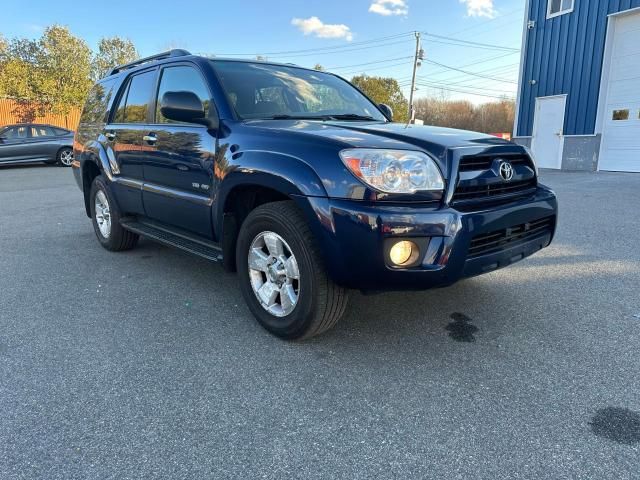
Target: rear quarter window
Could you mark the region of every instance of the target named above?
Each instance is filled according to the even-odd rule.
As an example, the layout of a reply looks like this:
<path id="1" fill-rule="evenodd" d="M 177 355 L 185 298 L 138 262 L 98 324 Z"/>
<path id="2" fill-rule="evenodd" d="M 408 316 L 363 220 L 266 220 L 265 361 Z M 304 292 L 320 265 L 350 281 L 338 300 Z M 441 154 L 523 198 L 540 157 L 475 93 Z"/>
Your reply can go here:
<path id="1" fill-rule="evenodd" d="M 87 98 L 80 120 L 80 124 L 99 124 L 106 123 L 110 100 L 113 94 L 115 79 L 101 82 L 95 85 L 91 90 Z"/>

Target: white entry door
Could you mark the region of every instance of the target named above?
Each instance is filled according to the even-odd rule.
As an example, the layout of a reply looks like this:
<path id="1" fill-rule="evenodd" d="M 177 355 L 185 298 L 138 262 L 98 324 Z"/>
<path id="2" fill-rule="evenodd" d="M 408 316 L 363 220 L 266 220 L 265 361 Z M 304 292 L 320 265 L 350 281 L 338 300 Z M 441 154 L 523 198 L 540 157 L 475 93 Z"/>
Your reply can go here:
<path id="1" fill-rule="evenodd" d="M 536 100 L 532 145 L 532 149 L 538 166 L 542 168 L 548 168 L 557 169 L 561 168 L 563 141 L 563 132 L 565 115 L 566 95 L 561 96 L 539 97 Z"/>
<path id="2" fill-rule="evenodd" d="M 613 42 L 611 46 L 611 60 L 609 69 L 608 82 L 604 91 L 606 95 L 606 105 L 602 114 L 602 137 L 599 164 L 599 169 L 604 170 L 640 172 L 640 12 L 616 18 L 613 27 L 613 33 L 607 41 Z"/>

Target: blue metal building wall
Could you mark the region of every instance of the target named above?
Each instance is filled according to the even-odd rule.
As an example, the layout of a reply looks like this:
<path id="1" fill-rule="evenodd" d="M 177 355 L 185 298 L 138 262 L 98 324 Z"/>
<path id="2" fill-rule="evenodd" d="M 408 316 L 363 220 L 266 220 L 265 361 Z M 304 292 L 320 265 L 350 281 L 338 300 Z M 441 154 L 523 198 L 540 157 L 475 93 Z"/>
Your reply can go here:
<path id="1" fill-rule="evenodd" d="M 607 24 L 607 15 L 640 6 L 640 0 L 575 0 L 574 12 L 546 20 L 548 0 L 530 0 L 529 5 L 528 19 L 536 21 L 535 28 L 527 31 L 527 38 L 524 63 L 518 121 L 516 136 L 532 136 L 535 102 L 536 97 L 564 94 L 568 94 L 564 131 L 564 135 L 585 135 L 594 133 L 596 119 Z M 530 80 L 537 80 L 535 85 L 530 85 Z"/>

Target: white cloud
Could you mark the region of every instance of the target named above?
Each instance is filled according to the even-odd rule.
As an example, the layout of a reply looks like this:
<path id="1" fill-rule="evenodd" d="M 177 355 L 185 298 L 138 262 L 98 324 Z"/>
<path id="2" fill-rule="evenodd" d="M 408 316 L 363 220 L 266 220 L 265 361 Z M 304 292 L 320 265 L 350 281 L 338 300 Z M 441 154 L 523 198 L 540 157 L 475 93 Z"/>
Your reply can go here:
<path id="1" fill-rule="evenodd" d="M 310 35 L 312 34 L 320 38 L 343 38 L 350 42 L 353 38 L 353 35 L 349 27 L 343 24 L 324 24 L 317 16 L 313 16 L 306 19 L 295 18 L 290 22 L 297 27 L 306 35 Z"/>
<path id="2" fill-rule="evenodd" d="M 369 12 L 376 13 L 384 16 L 399 15 L 408 15 L 408 9 L 407 0 L 373 0 L 369 8 Z"/>
<path id="3" fill-rule="evenodd" d="M 467 15 L 471 17 L 483 17 L 494 18 L 496 13 L 493 2 L 493 0 L 460 0 L 461 3 L 466 4 L 467 10 Z"/>

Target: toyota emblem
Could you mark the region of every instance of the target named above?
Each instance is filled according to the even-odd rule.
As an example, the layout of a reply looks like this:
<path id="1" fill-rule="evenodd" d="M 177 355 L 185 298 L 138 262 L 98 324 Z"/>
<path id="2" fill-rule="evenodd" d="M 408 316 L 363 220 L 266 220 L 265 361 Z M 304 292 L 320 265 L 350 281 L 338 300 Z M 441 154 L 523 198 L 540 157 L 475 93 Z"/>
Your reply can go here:
<path id="1" fill-rule="evenodd" d="M 514 174 L 514 170 L 512 164 L 506 161 L 502 161 L 504 162 L 500 163 L 499 170 L 500 175 L 504 181 L 508 181 L 507 182 L 512 180 Z"/>

